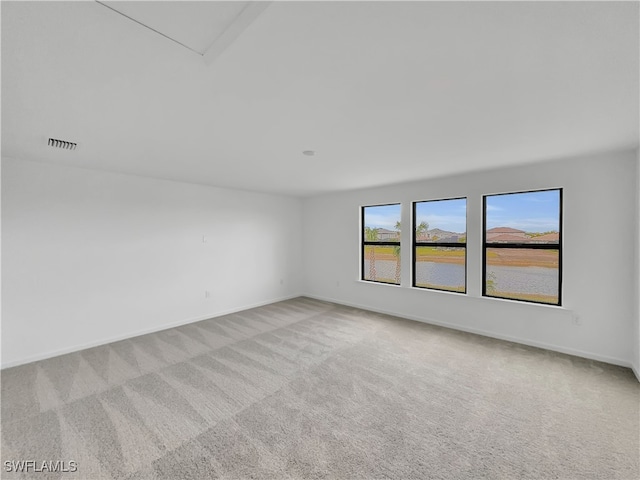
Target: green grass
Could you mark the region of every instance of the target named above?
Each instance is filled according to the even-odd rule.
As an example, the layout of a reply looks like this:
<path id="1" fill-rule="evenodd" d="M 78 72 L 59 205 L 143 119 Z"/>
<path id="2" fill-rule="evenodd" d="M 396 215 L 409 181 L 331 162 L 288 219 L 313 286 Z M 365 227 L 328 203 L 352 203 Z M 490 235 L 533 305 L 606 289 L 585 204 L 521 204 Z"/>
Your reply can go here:
<path id="1" fill-rule="evenodd" d="M 394 255 L 394 246 L 379 246 L 365 245 L 365 253 L 366 255 L 370 255 L 371 250 L 373 249 L 377 258 L 378 255 Z"/>
<path id="2" fill-rule="evenodd" d="M 459 257 L 463 258 L 465 255 L 465 249 L 457 249 L 455 250 L 443 249 L 443 247 L 427 247 L 423 246 L 421 247 L 417 247 L 417 256 L 427 256 L 450 257 Z"/>

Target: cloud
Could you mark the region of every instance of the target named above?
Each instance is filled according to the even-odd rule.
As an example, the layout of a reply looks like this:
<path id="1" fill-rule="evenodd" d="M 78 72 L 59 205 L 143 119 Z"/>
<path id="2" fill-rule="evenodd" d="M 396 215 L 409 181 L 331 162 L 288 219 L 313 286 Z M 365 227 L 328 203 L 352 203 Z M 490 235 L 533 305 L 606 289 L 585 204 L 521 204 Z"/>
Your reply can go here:
<path id="1" fill-rule="evenodd" d="M 495 211 L 504 211 L 504 208 L 493 205 L 487 205 L 486 208 L 486 210 L 490 212 Z"/>
<path id="2" fill-rule="evenodd" d="M 383 228 L 391 230 L 395 230 L 395 223 L 401 219 L 388 215 L 372 213 L 367 213 L 365 219 L 365 226 L 373 228 Z"/>

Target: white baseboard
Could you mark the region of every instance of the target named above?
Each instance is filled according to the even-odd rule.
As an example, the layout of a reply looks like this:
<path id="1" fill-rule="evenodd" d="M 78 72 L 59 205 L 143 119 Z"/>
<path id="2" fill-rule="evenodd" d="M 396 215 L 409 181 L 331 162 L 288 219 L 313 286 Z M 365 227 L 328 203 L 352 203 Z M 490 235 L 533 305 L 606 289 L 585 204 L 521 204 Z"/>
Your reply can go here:
<path id="1" fill-rule="evenodd" d="M 506 335 L 497 334 L 492 332 L 460 325 L 443 322 L 427 318 L 403 314 L 382 309 L 374 308 L 368 305 L 362 305 L 355 303 L 345 302 L 338 300 L 307 293 L 302 295 L 319 300 L 371 311 L 394 316 L 461 331 L 526 345 L 593 360 L 629 368 L 633 370 L 639 380 L 638 370 L 629 362 L 625 360 L 617 358 L 546 343 L 528 340 L 523 338 Z"/>
<path id="2" fill-rule="evenodd" d="M 637 379 L 640 383 L 640 369 L 637 365 L 633 364 L 631 364 L 631 368 Z"/>
<path id="3" fill-rule="evenodd" d="M 9 368 L 70 353 L 127 339 L 176 327 L 192 323 L 238 312 L 282 301 L 300 297 L 300 293 L 283 297 L 276 298 L 209 314 L 168 323 L 159 326 L 128 333 L 89 343 L 51 351 L 2 364 L 1 369 Z"/>

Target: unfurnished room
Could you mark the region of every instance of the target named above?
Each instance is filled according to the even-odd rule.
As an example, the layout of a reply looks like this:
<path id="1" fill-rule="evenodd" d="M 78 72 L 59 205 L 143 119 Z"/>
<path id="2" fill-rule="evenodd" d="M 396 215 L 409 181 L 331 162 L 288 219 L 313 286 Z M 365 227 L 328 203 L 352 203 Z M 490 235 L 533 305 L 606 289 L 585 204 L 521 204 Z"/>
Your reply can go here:
<path id="1" fill-rule="evenodd" d="M 485 479 L 636 480 L 640 478 L 640 4 L 636 1 L 1 1 L 1 478 L 106 480 L 307 479 Z"/>

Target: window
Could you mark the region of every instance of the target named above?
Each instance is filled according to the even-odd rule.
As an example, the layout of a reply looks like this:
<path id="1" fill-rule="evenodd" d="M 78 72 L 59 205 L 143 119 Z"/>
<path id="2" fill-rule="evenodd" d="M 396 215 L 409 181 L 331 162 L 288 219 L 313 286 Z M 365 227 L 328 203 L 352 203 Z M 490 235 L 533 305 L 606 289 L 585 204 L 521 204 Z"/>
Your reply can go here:
<path id="1" fill-rule="evenodd" d="M 413 235 L 414 252 L 413 285 L 415 287 L 466 293 L 466 198 L 413 202 Z"/>
<path id="2" fill-rule="evenodd" d="M 483 296 L 557 305 L 561 305 L 562 245 L 562 188 L 538 191 L 511 193 L 485 196 L 483 201 L 484 221 L 483 254 Z"/>
<path id="3" fill-rule="evenodd" d="M 399 285 L 401 272 L 400 253 L 400 234 L 401 204 L 396 204 L 387 205 L 369 206 L 362 207 L 362 254 L 362 265 L 361 276 L 362 280 Z"/>

